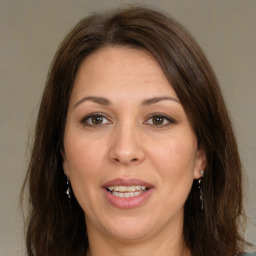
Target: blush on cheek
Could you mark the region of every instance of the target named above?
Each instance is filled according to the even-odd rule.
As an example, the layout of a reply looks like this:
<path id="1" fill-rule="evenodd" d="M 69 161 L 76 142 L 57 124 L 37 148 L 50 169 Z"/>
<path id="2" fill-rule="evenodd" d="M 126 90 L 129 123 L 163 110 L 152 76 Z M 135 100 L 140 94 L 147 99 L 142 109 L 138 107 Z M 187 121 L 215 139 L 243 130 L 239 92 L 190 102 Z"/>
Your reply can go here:
<path id="1" fill-rule="evenodd" d="M 179 142 L 175 143 L 172 143 L 170 147 L 165 147 L 166 150 L 160 151 L 155 150 L 154 157 L 155 168 L 161 172 L 161 175 L 167 179 L 171 184 L 169 185 L 176 189 L 180 190 L 184 189 L 184 186 L 187 187 L 187 192 L 189 192 L 192 185 L 194 173 L 195 165 L 196 150 L 193 143 L 189 143 L 189 139 L 187 144 Z M 174 190 L 173 193 L 177 193 Z"/>

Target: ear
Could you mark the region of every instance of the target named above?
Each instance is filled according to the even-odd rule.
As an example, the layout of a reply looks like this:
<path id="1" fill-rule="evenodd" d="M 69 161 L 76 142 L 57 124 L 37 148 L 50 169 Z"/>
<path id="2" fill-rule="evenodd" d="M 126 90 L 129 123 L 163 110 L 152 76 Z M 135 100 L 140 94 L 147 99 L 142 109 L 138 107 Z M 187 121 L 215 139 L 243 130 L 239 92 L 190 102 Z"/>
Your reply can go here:
<path id="1" fill-rule="evenodd" d="M 198 149 L 196 153 L 195 165 L 194 174 L 194 179 L 199 179 L 202 177 L 202 173 L 201 175 L 200 171 L 204 171 L 206 167 L 207 163 L 207 160 L 205 150 L 202 148 L 198 148 Z"/>
<path id="2" fill-rule="evenodd" d="M 61 153 L 63 168 L 64 172 L 68 179 L 69 179 L 69 170 L 67 160 L 64 149 L 61 149 L 60 153 Z"/>

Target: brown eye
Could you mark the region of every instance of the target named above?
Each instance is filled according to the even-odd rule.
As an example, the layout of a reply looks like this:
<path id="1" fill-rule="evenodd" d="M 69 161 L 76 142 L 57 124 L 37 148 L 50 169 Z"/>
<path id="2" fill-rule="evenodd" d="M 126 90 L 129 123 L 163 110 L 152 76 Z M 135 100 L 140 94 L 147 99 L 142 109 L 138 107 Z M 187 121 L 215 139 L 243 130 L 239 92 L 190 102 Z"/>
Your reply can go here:
<path id="1" fill-rule="evenodd" d="M 168 116 L 160 114 L 152 114 L 154 115 L 150 115 L 152 116 L 146 120 L 145 124 L 146 124 L 157 127 L 162 128 L 160 127 L 165 127 L 174 123 L 175 123 L 175 120 Z"/>
<path id="2" fill-rule="evenodd" d="M 102 124 L 103 120 L 103 117 L 101 116 L 94 116 L 92 117 L 91 118 L 91 123 L 95 125 L 97 125 Z"/>
<path id="3" fill-rule="evenodd" d="M 104 115 L 98 114 L 92 114 L 88 116 L 87 116 L 81 120 L 81 124 L 82 123 L 87 126 L 99 126 L 111 123 Z"/>
<path id="4" fill-rule="evenodd" d="M 164 122 L 164 118 L 161 116 L 154 116 L 156 117 L 152 117 L 152 123 L 155 125 L 162 125 Z"/>

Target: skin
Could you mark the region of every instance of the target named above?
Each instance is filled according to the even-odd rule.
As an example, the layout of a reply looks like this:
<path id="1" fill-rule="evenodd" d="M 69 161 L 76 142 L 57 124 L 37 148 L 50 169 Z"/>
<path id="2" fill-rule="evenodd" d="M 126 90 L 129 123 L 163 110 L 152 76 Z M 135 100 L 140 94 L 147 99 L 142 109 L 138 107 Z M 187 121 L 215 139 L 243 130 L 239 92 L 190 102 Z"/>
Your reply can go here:
<path id="1" fill-rule="evenodd" d="M 69 103 L 64 138 L 63 167 L 66 174 L 71 183 L 74 194 L 85 214 L 85 218 L 90 247 L 87 255 L 158 255 L 169 256 L 190 255 L 189 250 L 184 246 L 182 233 L 184 212 L 184 204 L 188 196 L 194 179 L 200 179 L 200 170 L 204 169 L 206 163 L 204 151 L 198 147 L 196 137 L 181 103 L 156 60 L 146 51 L 114 46 L 101 49 L 86 58 L 79 69 Z M 152 193 L 147 200 L 137 207 L 130 209 L 121 209 L 110 204 L 102 190 L 102 185 L 106 182 L 117 178 L 128 179 L 133 178 L 140 179 L 153 185 Z M 157 100 L 148 100 L 156 97 L 165 97 Z M 101 97 L 105 99 L 96 99 L 87 97 Z M 95 118 L 95 113 L 100 116 Z"/>

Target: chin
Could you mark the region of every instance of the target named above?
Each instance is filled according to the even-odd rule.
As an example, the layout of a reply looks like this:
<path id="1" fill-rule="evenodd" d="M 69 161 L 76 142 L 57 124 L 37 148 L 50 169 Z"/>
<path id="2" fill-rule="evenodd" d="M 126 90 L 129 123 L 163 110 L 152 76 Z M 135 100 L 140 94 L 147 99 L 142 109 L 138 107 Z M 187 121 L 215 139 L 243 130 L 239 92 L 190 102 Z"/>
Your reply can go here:
<path id="1" fill-rule="evenodd" d="M 141 240 L 146 237 L 151 233 L 150 231 L 152 228 L 152 224 L 148 223 L 145 219 L 146 218 L 133 218 L 131 219 L 127 218 L 123 218 L 111 224 L 107 227 L 105 227 L 105 230 L 117 240 L 126 241 Z"/>
<path id="2" fill-rule="evenodd" d="M 143 240 L 143 238 L 146 238 L 149 234 L 150 233 L 148 229 L 144 228 L 133 228 L 129 227 L 125 228 L 124 226 L 120 229 L 115 231 L 113 235 L 115 238 L 117 240 L 125 242 L 138 241 Z"/>

